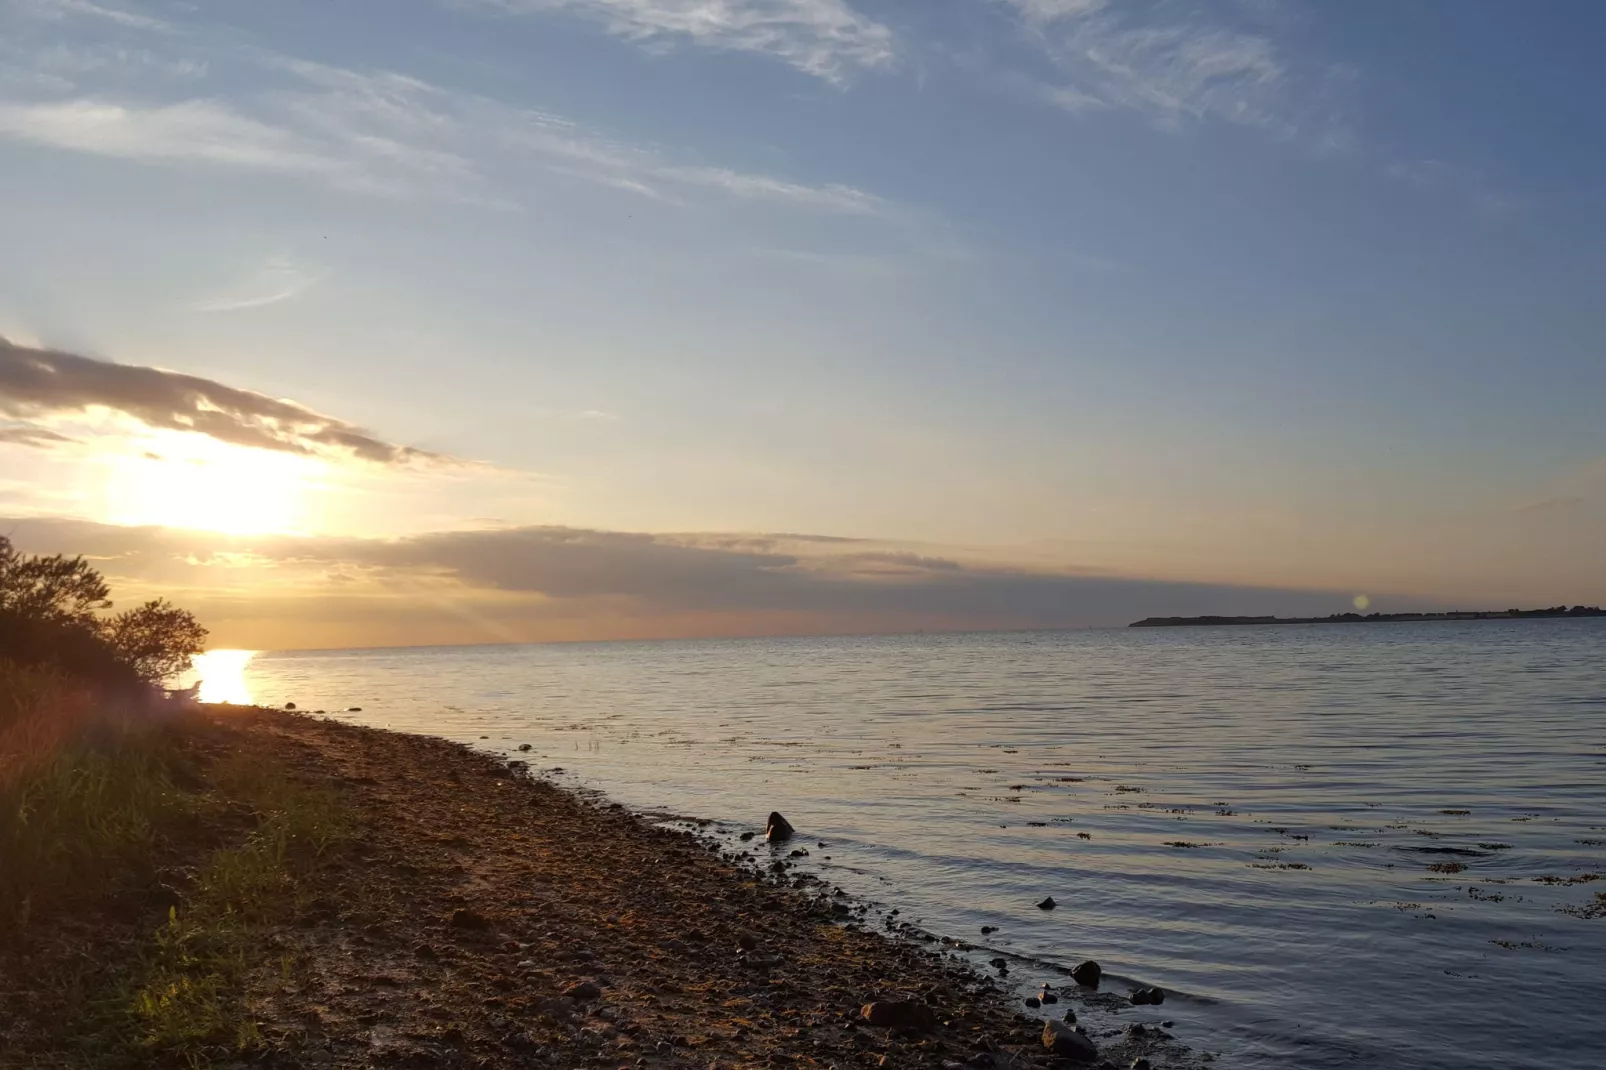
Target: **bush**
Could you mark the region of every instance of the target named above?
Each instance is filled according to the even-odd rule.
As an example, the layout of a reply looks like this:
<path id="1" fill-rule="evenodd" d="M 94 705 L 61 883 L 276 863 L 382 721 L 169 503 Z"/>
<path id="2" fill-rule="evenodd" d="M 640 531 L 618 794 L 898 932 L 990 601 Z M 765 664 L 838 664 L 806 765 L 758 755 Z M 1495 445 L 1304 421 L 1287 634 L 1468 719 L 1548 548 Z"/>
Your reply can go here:
<path id="1" fill-rule="evenodd" d="M 203 651 L 207 632 L 191 614 L 159 598 L 122 613 L 104 615 L 112 606 L 105 578 L 81 557 L 28 555 L 17 552 L 8 537 L 0 536 L 0 657 L 20 666 L 53 669 L 101 690 L 127 690 L 142 685 L 159 685 L 190 668 L 192 656 Z"/>

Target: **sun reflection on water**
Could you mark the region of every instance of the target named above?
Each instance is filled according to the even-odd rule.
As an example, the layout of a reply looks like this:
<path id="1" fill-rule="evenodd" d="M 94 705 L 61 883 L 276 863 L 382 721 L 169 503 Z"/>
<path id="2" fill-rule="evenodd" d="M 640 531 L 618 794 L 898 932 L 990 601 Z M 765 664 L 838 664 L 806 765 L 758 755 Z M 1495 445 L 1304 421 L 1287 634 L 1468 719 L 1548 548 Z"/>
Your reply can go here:
<path id="1" fill-rule="evenodd" d="M 194 657 L 194 673 L 199 682 L 198 700 L 205 703 L 252 704 L 252 697 L 244 675 L 246 667 L 257 652 L 250 650 L 221 649 L 208 651 Z"/>

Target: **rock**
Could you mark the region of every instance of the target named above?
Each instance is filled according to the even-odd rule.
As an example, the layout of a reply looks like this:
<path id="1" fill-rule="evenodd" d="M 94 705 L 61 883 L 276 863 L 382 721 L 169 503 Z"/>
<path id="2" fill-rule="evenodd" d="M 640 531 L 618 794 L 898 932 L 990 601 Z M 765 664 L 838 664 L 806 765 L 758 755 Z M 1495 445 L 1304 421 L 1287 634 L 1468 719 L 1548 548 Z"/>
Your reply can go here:
<path id="1" fill-rule="evenodd" d="M 1077 983 L 1085 987 L 1098 988 L 1102 975 L 1102 970 L 1098 963 L 1090 959 L 1081 963 L 1071 970 L 1071 976 Z"/>
<path id="2" fill-rule="evenodd" d="M 1134 1005 L 1147 1005 L 1150 1001 L 1149 989 L 1144 988 L 1140 988 L 1133 991 L 1130 995 L 1130 1002 Z"/>
<path id="3" fill-rule="evenodd" d="M 1130 1065 L 1131 1070 L 1152 1070 L 1152 1064 L 1150 1060 L 1142 1057 L 1138 1057 L 1133 1060 Z"/>
<path id="4" fill-rule="evenodd" d="M 891 1001 L 878 1001 L 864 1005 L 860 1015 L 869 1025 L 889 1028 L 921 1030 L 935 1028 L 936 1016 L 930 1007 L 922 1003 Z"/>
<path id="5" fill-rule="evenodd" d="M 1002 957 L 996 957 L 988 961 L 990 966 L 1001 970 L 1007 968 L 1007 960 Z"/>
<path id="6" fill-rule="evenodd" d="M 788 857 L 791 858 L 809 857 L 809 851 L 806 849 L 801 848 L 790 851 Z"/>
<path id="7" fill-rule="evenodd" d="M 1062 1017 L 1062 1020 L 1067 1023 L 1074 1025 L 1077 1020 L 1074 1009 L 1067 1009 Z"/>
<path id="8" fill-rule="evenodd" d="M 999 930 L 997 926 L 987 926 L 985 925 L 980 928 L 981 935 L 988 935 Z"/>
<path id="9" fill-rule="evenodd" d="M 480 931 L 490 928 L 490 921 L 475 911 L 464 908 L 458 908 L 452 912 L 449 918 L 449 924 L 455 928 L 476 931 Z"/>
<path id="10" fill-rule="evenodd" d="M 1128 1026 L 1126 1031 L 1129 1036 L 1139 1038 L 1146 1036 L 1148 1031 L 1146 1027 L 1141 1023 L 1137 1023 Z"/>
<path id="11" fill-rule="evenodd" d="M 1131 995 L 1131 1002 L 1135 1005 L 1158 1005 L 1163 1003 L 1165 998 L 1165 992 L 1157 987 L 1136 989 Z"/>
<path id="12" fill-rule="evenodd" d="M 1093 1042 L 1067 1024 L 1050 1020 L 1045 1023 L 1042 1038 L 1043 1045 L 1052 1053 L 1075 1062 L 1092 1062 L 1098 1058 L 1098 1052 Z"/>
<path id="13" fill-rule="evenodd" d="M 1025 1005 L 1030 1008 L 1037 1008 L 1041 1006 L 1041 1001 L 1036 997 L 1029 997 L 1024 1000 Z"/>
<path id="14" fill-rule="evenodd" d="M 1057 1004 L 1059 998 L 1053 993 L 1045 990 L 1039 997 L 1042 1004 L 1046 1005 Z"/>
<path id="15" fill-rule="evenodd" d="M 756 949 L 758 942 L 752 935 L 744 933 L 738 937 L 738 945 L 742 950 L 749 951 Z"/>
<path id="16" fill-rule="evenodd" d="M 284 709 L 293 711 L 298 708 L 295 702 L 286 702 L 284 705 Z"/>
<path id="17" fill-rule="evenodd" d="M 438 954 L 432 946 L 427 943 L 421 942 L 414 946 L 413 952 L 417 957 L 428 960 L 434 960 L 439 958 Z"/>
<path id="18" fill-rule="evenodd" d="M 355 706 L 351 707 L 348 707 L 345 712 L 352 713 L 363 712 L 362 707 Z"/>
<path id="19" fill-rule="evenodd" d="M 769 842 L 782 842 L 791 838 L 795 831 L 793 827 L 784 816 L 777 812 L 771 812 L 767 818 L 765 837 Z"/>
<path id="20" fill-rule="evenodd" d="M 740 834 L 739 839 L 744 842 L 751 841 L 755 836 L 755 832 L 748 831 Z"/>
<path id="21" fill-rule="evenodd" d="M 563 996 L 579 1003 L 590 1002 L 600 999 L 602 995 L 602 989 L 594 981 L 585 981 L 572 986 L 563 992 Z"/>
<path id="22" fill-rule="evenodd" d="M 528 743 L 521 743 L 517 749 L 521 752 L 528 752 L 533 749 L 532 745 Z"/>
<path id="23" fill-rule="evenodd" d="M 1152 987 L 1150 990 L 1150 1002 L 1154 1005 L 1159 1005 L 1164 1003 L 1165 999 L 1165 991 L 1158 987 Z"/>
<path id="24" fill-rule="evenodd" d="M 1054 899 L 1050 896 L 1036 904 L 1040 910 L 1053 910 L 1057 905 Z"/>

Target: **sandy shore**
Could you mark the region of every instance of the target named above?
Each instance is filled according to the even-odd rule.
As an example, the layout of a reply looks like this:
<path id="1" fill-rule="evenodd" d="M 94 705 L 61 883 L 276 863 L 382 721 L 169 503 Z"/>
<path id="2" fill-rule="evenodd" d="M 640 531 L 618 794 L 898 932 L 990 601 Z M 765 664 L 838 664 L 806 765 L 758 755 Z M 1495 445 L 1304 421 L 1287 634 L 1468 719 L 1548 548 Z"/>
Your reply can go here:
<path id="1" fill-rule="evenodd" d="M 457 744 L 278 712 L 219 711 L 224 746 L 282 764 L 296 777 L 338 785 L 358 828 L 357 844 L 320 873 L 318 893 L 270 935 L 264 961 L 253 966 L 249 1008 L 263 1039 L 252 1065 L 326 1067 L 385 1065 L 423 1067 L 1068 1066 L 1043 1046 L 1043 1022 L 983 977 L 914 943 L 861 930 L 843 899 L 790 875 L 745 869 L 686 831 L 666 828 L 613 806 L 595 804 Z M 1191 1060 L 1171 1040 L 1153 1031 L 1097 1037 L 1097 1065 L 1127 1067 L 1146 1057 L 1158 1068 Z M 913 1028 L 887 1028 L 867 1023 L 863 1008 L 876 1001 L 920 1004 Z M 761 822 L 768 807 L 754 800 L 754 821 Z M 805 833 L 807 815 L 790 815 Z"/>

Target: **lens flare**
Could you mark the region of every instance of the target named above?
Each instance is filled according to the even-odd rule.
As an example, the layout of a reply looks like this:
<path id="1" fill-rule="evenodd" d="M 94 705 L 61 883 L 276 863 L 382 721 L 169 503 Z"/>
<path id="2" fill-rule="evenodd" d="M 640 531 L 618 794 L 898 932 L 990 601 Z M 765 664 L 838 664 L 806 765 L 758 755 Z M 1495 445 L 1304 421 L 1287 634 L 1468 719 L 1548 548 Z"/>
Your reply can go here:
<path id="1" fill-rule="evenodd" d="M 200 702 L 248 705 L 253 702 L 245 676 L 245 669 L 257 651 L 222 649 L 205 652 L 194 657 L 194 673 L 200 684 L 197 697 Z"/>

